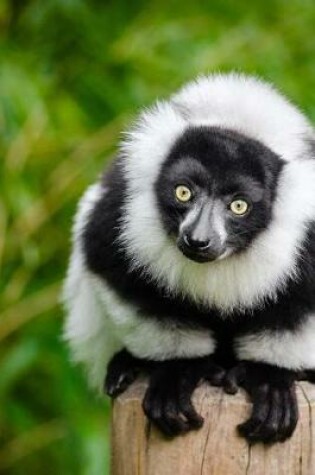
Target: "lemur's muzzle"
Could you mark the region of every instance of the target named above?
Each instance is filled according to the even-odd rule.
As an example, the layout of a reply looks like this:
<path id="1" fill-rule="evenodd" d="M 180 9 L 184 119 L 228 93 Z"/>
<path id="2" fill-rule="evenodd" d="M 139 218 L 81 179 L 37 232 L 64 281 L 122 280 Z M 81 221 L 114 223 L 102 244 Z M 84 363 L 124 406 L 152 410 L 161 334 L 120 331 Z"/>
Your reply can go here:
<path id="1" fill-rule="evenodd" d="M 225 250 L 224 243 L 216 227 L 216 222 L 218 222 L 218 218 L 214 216 L 215 209 L 211 203 L 206 203 L 201 206 L 197 207 L 189 212 L 182 224 L 177 241 L 178 247 L 185 256 L 197 262 L 208 262 L 217 259 Z"/>

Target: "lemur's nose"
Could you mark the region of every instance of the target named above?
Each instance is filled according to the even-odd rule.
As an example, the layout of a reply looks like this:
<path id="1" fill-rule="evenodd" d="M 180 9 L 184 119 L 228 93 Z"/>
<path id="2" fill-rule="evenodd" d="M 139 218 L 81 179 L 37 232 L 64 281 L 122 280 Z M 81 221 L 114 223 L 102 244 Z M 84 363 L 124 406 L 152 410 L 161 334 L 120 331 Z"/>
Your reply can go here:
<path id="1" fill-rule="evenodd" d="M 210 245 L 210 241 L 207 239 L 202 240 L 200 239 L 195 238 L 187 233 L 186 233 L 183 235 L 183 239 L 186 245 L 194 250 L 199 251 L 206 250 L 209 246 Z"/>

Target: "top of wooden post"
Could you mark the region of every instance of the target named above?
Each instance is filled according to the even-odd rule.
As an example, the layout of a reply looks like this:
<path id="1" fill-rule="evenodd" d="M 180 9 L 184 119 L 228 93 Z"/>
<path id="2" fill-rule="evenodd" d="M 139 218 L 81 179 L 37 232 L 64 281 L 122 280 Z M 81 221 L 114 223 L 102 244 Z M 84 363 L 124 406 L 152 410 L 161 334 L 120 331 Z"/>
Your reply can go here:
<path id="1" fill-rule="evenodd" d="M 214 388 L 204 384 L 196 390 L 193 399 L 196 409 L 204 418 L 204 425 L 200 430 L 191 432 L 173 439 L 166 438 L 148 421 L 143 413 L 141 405 L 146 385 L 145 380 L 138 380 L 113 403 L 112 426 L 112 475 L 298 475 L 315 475 L 314 445 L 313 422 L 315 422 L 315 385 L 305 382 L 297 384 L 297 390 L 299 409 L 299 422 L 293 436 L 285 442 L 267 446 L 260 444 L 249 446 L 247 441 L 237 435 L 236 426 L 247 419 L 251 406 L 242 390 L 232 396 L 226 394 L 219 388 Z"/>

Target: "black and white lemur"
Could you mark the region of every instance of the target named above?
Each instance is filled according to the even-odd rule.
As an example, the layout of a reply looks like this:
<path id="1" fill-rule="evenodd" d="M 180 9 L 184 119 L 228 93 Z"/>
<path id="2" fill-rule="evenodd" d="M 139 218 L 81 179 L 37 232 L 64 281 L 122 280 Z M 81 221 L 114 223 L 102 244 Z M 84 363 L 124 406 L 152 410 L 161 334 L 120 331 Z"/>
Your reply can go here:
<path id="1" fill-rule="evenodd" d="M 239 433 L 250 441 L 272 442 L 286 440 L 294 430 L 298 417 L 294 382 L 299 372 L 315 369 L 315 159 L 314 130 L 302 113 L 271 86 L 256 78 L 235 74 L 200 77 L 167 100 L 159 102 L 143 112 L 122 141 L 117 158 L 101 180 L 89 188 L 80 202 L 74 225 L 72 254 L 65 286 L 64 297 L 68 315 L 64 331 L 75 360 L 85 364 L 91 384 L 113 396 L 125 390 L 141 370 L 149 374 L 149 384 L 143 403 L 144 412 L 165 434 L 174 435 L 200 427 L 203 421 L 191 402 L 192 393 L 202 379 L 223 386 L 227 392 L 235 392 L 240 384 L 248 392 L 253 404 L 250 418 L 238 427 Z"/>

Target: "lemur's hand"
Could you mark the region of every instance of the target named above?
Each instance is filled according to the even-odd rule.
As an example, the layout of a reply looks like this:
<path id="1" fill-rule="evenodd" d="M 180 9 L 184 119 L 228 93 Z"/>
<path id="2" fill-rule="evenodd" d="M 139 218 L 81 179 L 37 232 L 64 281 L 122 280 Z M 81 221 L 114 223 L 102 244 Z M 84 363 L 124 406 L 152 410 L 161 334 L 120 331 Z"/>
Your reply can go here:
<path id="1" fill-rule="evenodd" d="M 203 424 L 203 419 L 196 411 L 191 400 L 193 392 L 203 378 L 204 379 L 205 374 L 212 374 L 221 377 L 223 372 L 222 368 L 214 364 L 209 357 L 200 358 L 185 360 L 172 360 L 158 363 L 152 371 L 149 384 L 143 403 L 143 409 L 148 418 L 165 434 L 169 436 L 175 436 L 181 433 L 200 428 Z"/>
<path id="2" fill-rule="evenodd" d="M 297 380 L 305 380 L 309 382 L 314 384 L 315 382 L 315 371 L 313 368 L 312 370 L 308 370 L 300 371 L 297 373 Z"/>
<path id="3" fill-rule="evenodd" d="M 245 437 L 251 443 L 257 442 L 270 443 L 280 441 L 284 441 L 291 436 L 295 429 L 298 419 L 298 409 L 294 381 L 297 376 L 295 372 L 267 364 L 244 361 L 239 364 L 242 369 L 242 379 L 239 383 L 248 393 L 253 404 L 251 416 L 248 420 L 238 426 L 238 430 L 241 436 Z"/>
<path id="4" fill-rule="evenodd" d="M 104 392 L 111 397 L 116 397 L 127 389 L 135 380 L 140 372 L 149 370 L 150 364 L 148 361 L 139 359 L 130 354 L 127 350 L 123 350 L 114 355 L 109 364 L 107 369 L 107 373 L 104 384 Z"/>

